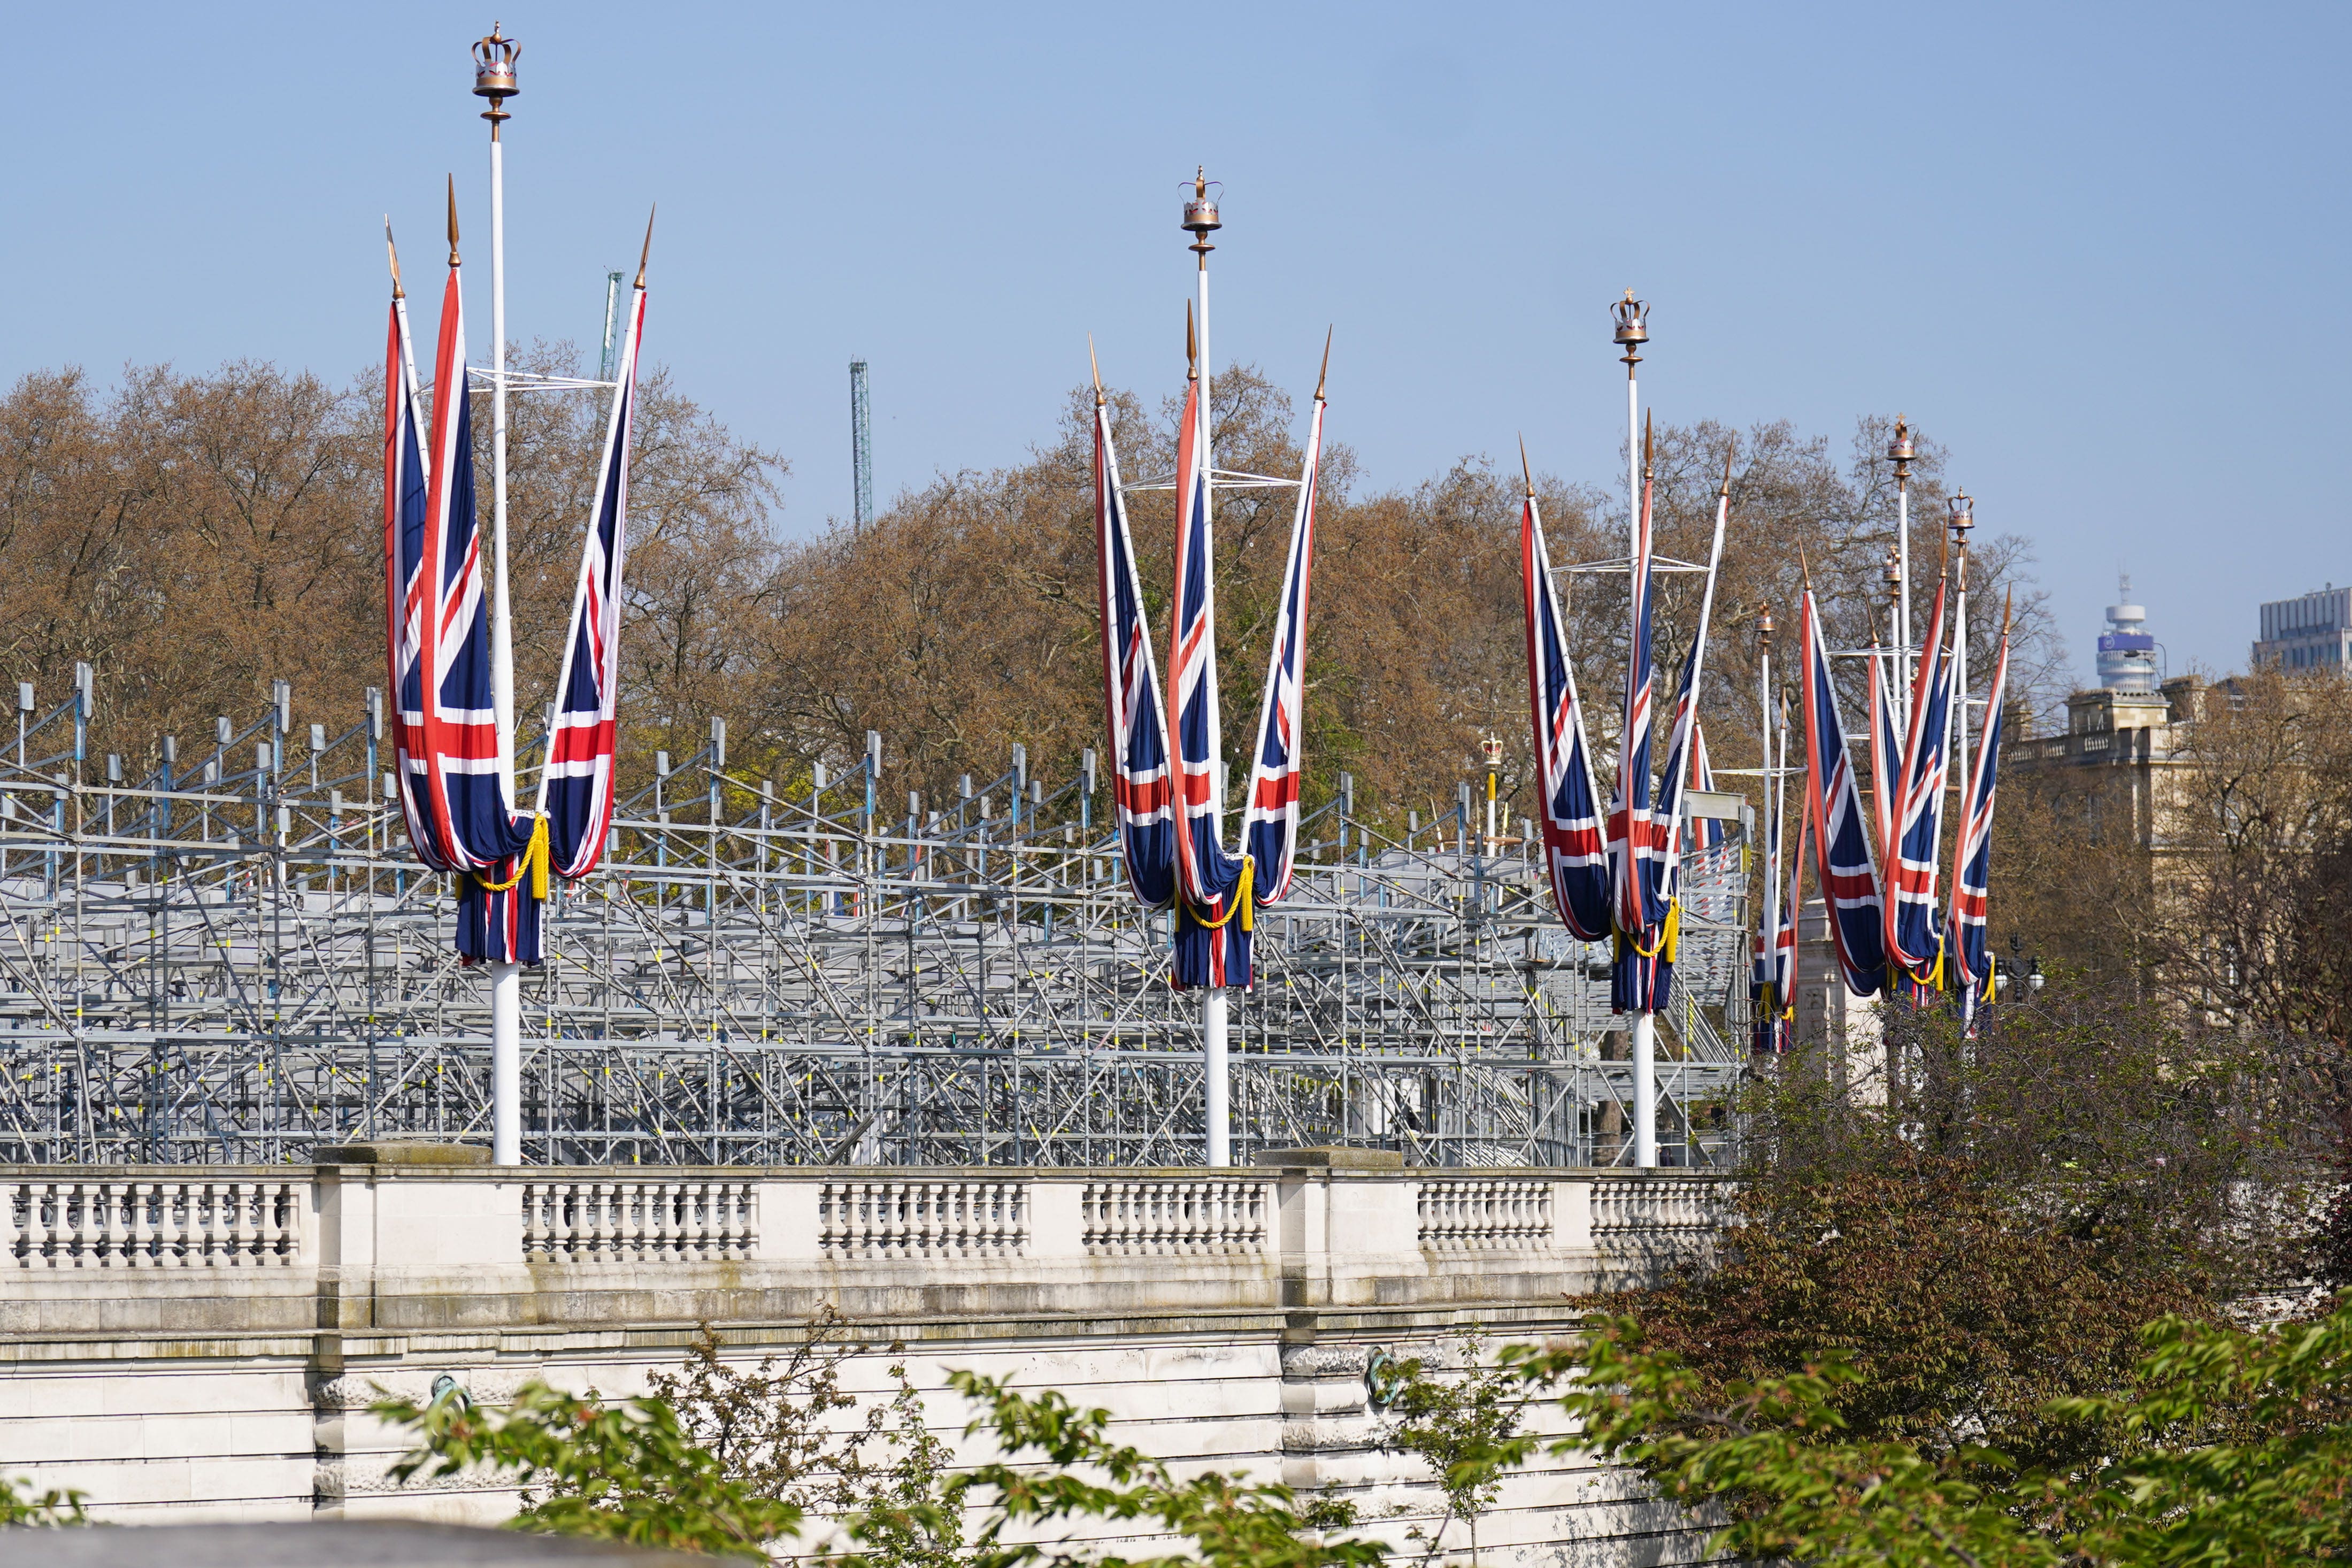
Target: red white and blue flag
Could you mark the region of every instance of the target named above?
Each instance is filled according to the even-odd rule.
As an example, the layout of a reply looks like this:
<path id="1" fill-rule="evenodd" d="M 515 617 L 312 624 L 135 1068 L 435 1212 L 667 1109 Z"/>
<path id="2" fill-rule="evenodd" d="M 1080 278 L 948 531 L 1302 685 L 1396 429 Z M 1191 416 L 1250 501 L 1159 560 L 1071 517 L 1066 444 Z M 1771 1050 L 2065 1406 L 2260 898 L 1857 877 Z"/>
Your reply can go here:
<path id="1" fill-rule="evenodd" d="M 1095 422 L 1095 477 L 1105 704 L 1115 813 L 1129 888 L 1137 900 L 1151 909 L 1164 907 L 1175 894 L 1174 835 L 1166 730 L 1161 712 L 1158 675 L 1107 404 L 1097 393 Z"/>
<path id="2" fill-rule="evenodd" d="M 389 321 L 385 388 L 384 488 L 384 554 L 386 575 L 388 684 L 394 698 L 390 737 L 406 831 L 415 853 L 427 867 L 439 872 L 457 868 L 444 855 L 430 809 L 423 723 L 424 627 L 428 592 L 425 541 L 430 496 L 415 370 L 404 295 L 395 289 Z"/>
<path id="3" fill-rule="evenodd" d="M 1634 939 L 1664 923 L 1668 911 L 1668 836 L 1652 809 L 1653 691 L 1652 631 L 1653 481 L 1646 451 L 1642 492 L 1634 521 L 1629 566 L 1631 625 L 1614 793 L 1609 808 L 1608 842 L 1612 876 L 1613 924 L 1621 939 Z"/>
<path id="4" fill-rule="evenodd" d="M 1570 934 L 1583 942 L 1602 942 L 1611 936 L 1611 875 L 1607 845 L 1583 718 L 1537 501 L 1531 485 L 1524 505 L 1522 529 L 1522 582 L 1535 762 L 1541 793 L 1541 840 L 1554 904 Z"/>
<path id="5" fill-rule="evenodd" d="M 1655 1011 L 1668 1005 L 1676 947 L 1685 782 L 1697 737 L 1697 708 L 1714 587 L 1727 517 L 1727 478 L 1719 500 L 1699 617 L 1681 672 L 1664 776 L 1653 806 L 1648 775 L 1653 573 L 1652 482 L 1646 473 L 1631 572 L 1635 599 L 1632 655 L 1637 662 L 1628 669 L 1624 735 L 1621 735 L 1621 767 L 1618 799 L 1624 810 L 1622 837 L 1612 821 L 1612 850 L 1622 842 L 1630 847 L 1614 864 L 1626 881 L 1616 889 L 1618 940 L 1611 987 L 1613 1012 Z M 1637 911 L 1644 920 L 1639 927 L 1626 923 Z"/>
<path id="6" fill-rule="evenodd" d="M 417 843 L 421 859 L 462 874 L 457 950 L 469 962 L 540 962 L 539 902 L 545 891 L 545 830 L 534 815 L 515 816 L 509 794 L 508 762 L 494 710 L 482 542 L 478 523 L 459 269 L 453 261 L 445 291 L 436 360 L 427 499 L 413 582 L 404 585 L 403 616 L 394 629 L 402 733 L 415 742 L 400 774 L 407 819 L 427 836 Z M 404 455 L 389 450 L 387 489 L 408 485 Z M 411 605 L 415 619 L 414 658 L 402 667 Z M 388 546 L 404 550 L 405 540 L 387 538 Z"/>
<path id="7" fill-rule="evenodd" d="M 539 795 L 539 808 L 548 820 L 551 870 L 570 881 L 593 871 L 604 851 L 614 807 L 622 595 L 626 544 L 626 511 L 635 381 L 646 299 L 642 275 L 635 286 L 572 606 Z"/>
<path id="8" fill-rule="evenodd" d="M 1925 653 L 1915 684 L 1902 772 L 1902 789 L 1895 805 L 1895 839 L 1888 854 L 1891 898 L 1885 912 L 1889 964 L 1916 987 L 1937 985 L 1942 931 L 1937 903 L 1940 829 L 1948 768 L 1953 660 L 1943 647 L 1947 584 L 1938 583 Z"/>
<path id="9" fill-rule="evenodd" d="M 1956 851 L 1955 886 L 1951 901 L 1948 946 L 1951 982 L 1964 1016 L 1972 1018 L 1981 992 L 1989 1001 L 1993 973 L 1987 938 L 1990 837 L 1994 813 L 2010 645 L 2006 612 L 1993 679 L 1986 698 L 1986 717 L 1972 778 L 1969 781 Z"/>
<path id="10" fill-rule="evenodd" d="M 1873 842 L 1890 853 L 1896 842 L 1897 803 L 1902 786 L 1904 743 L 1893 695 L 1897 677 L 1889 677 L 1895 654 L 1882 652 L 1874 643 L 1869 660 L 1870 758 Z"/>
<path id="11" fill-rule="evenodd" d="M 1802 605 L 1803 696 L 1807 747 L 1806 808 L 1817 856 L 1817 877 L 1828 911 L 1830 931 L 1844 984 L 1855 995 L 1869 996 L 1883 989 L 1887 976 L 1881 884 L 1843 724 L 1831 664 L 1814 595 L 1808 587 Z"/>
<path id="12" fill-rule="evenodd" d="M 1243 827 L 1255 902 L 1274 903 L 1289 891 L 1296 858 L 1302 781 L 1304 667 L 1321 433 L 1326 405 L 1319 386 L 1314 405 L 1270 654 Z"/>
<path id="13" fill-rule="evenodd" d="M 1196 374 L 1188 381 L 1178 452 L 1178 506 L 1169 709 L 1173 718 L 1177 795 L 1173 817 L 1179 903 L 1173 979 L 1176 988 L 1250 986 L 1251 867 L 1245 856 L 1228 855 L 1222 841 L 1222 794 L 1217 788 L 1221 742 L 1215 652 L 1213 559 L 1208 453 L 1199 382 Z"/>
<path id="14" fill-rule="evenodd" d="M 1808 843 L 1806 816 L 1799 813 L 1796 841 L 1783 868 L 1782 822 L 1777 789 L 1768 778 L 1767 799 L 1770 827 L 1767 836 L 1759 930 L 1756 939 L 1750 992 L 1753 1005 L 1752 1050 L 1766 1054 L 1786 1054 L 1792 1043 L 1798 923 L 1801 910 L 1801 869 Z M 1785 766 L 1785 723 L 1782 763 Z"/>

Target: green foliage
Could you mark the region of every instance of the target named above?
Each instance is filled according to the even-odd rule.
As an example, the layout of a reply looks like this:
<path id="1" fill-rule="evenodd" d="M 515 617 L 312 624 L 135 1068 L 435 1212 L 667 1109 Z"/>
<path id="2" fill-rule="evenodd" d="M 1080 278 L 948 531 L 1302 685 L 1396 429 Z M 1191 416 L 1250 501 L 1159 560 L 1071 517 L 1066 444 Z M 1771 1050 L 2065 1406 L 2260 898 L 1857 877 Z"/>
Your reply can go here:
<path id="1" fill-rule="evenodd" d="M 2256 1564 L 2340 1561 L 2352 1557 L 2352 1299 L 2320 1321 L 2261 1334 L 2168 1319 L 2150 1327 L 2134 1398 L 2071 1401 L 2074 1414 L 2144 1438 L 2143 1450 L 2101 1473 L 2078 1511 L 2087 1519 L 2078 1544 L 2095 1559 L 2148 1564 Z"/>
<path id="2" fill-rule="evenodd" d="M 1712 1547 L 1738 1558 L 1797 1560 L 1828 1568 L 1881 1565 L 2228 1564 L 2242 1568 L 2352 1559 L 2352 1302 L 2320 1323 L 2258 1333 L 2167 1318 L 2148 1326 L 2127 1394 L 2057 1402 L 2052 1415 L 2132 1436 L 2131 1451 L 2052 1470 L 2028 1470 L 1991 1447 L 1959 1446 L 1932 1458 L 1910 1442 L 1854 1436 L 1836 1408 L 1841 1391 L 1865 1377 L 1838 1353 L 1805 1372 L 1744 1382 L 1698 1376 L 1674 1353 L 1643 1348 L 1640 1326 L 1629 1317 L 1596 1318 L 1584 1341 L 1539 1351 L 1517 1346 L 1504 1356 L 1535 1384 L 1567 1385 L 1559 1404 L 1581 1432 L 1553 1449 L 1583 1448 L 1644 1471 L 1666 1497 L 1687 1507 L 1738 1505 Z M 1484 1461 L 1496 1467 L 1524 1461 L 1535 1445 L 1522 1436 L 1495 1446 Z"/>
<path id="3" fill-rule="evenodd" d="M 86 1493 L 77 1489 L 50 1489 L 36 1493 L 29 1479 L 0 1477 L 0 1525 L 50 1526 L 87 1523 L 85 1510 Z"/>
<path id="4" fill-rule="evenodd" d="M 1477 1563 L 1477 1521 L 1498 1496 L 1502 1479 L 1488 1457 L 1519 1432 L 1526 1402 L 1522 1381 L 1511 1368 L 1487 1358 L 1484 1336 L 1474 1329 L 1461 1337 L 1459 1373 L 1433 1375 L 1422 1359 L 1408 1360 L 1397 1368 L 1400 1379 L 1388 1407 L 1390 1422 L 1382 1440 L 1385 1447 L 1416 1455 L 1428 1464 L 1448 1506 L 1437 1524 L 1425 1532 L 1414 1528 L 1408 1536 L 1426 1542 L 1425 1561 L 1437 1555 L 1447 1526 L 1459 1519 L 1469 1535 L 1471 1563 Z"/>
<path id="5" fill-rule="evenodd" d="M 392 1467 L 394 1480 L 448 1476 L 476 1466 L 513 1474 L 525 1489 L 519 1529 L 618 1540 L 653 1547 L 762 1559 L 767 1544 L 796 1532 L 803 1511 L 793 1503 L 762 1496 L 687 1436 L 673 1407 L 660 1399 L 637 1398 L 615 1404 L 569 1394 L 533 1381 L 501 1410 L 444 1397 L 424 1405 L 386 1398 L 370 1407 L 381 1419 L 417 1428 L 421 1443 Z"/>
<path id="6" fill-rule="evenodd" d="M 894 1390 L 888 1400 L 866 1405 L 841 1387 L 840 1368 L 866 1347 L 849 1333 L 840 1313 L 829 1307 L 810 1323 L 788 1356 L 766 1356 L 754 1368 L 732 1364 L 721 1358 L 719 1340 L 708 1323 L 702 1326 L 681 1370 L 656 1373 L 648 1381 L 648 1394 L 672 1406 L 688 1438 L 712 1454 L 725 1474 L 763 1498 L 835 1517 L 865 1516 L 875 1522 L 870 1552 L 891 1568 L 925 1568 L 952 1561 L 961 1543 L 957 1516 L 921 1517 L 914 1505 L 931 1497 L 944 1476 L 950 1454 L 924 1423 L 922 1403 L 900 1360 L 888 1366 Z"/>
<path id="7" fill-rule="evenodd" d="M 1252 1482 L 1238 1473 L 1211 1472 L 1179 1480 L 1162 1462 L 1108 1437 L 1108 1412 L 1074 1406 L 1060 1394 L 1016 1394 L 1001 1381 L 961 1370 L 950 1375 L 951 1387 L 982 1408 L 967 1434 L 990 1433 L 1001 1458 L 949 1479 L 933 1500 L 914 1503 L 908 1510 L 928 1521 L 971 1508 L 977 1521 L 961 1560 L 972 1568 L 1373 1568 L 1389 1553 L 1381 1543 L 1328 1536 L 1333 1518 L 1283 1485 Z M 1119 1536 L 1171 1535 L 1190 1544 L 1154 1556 L 1132 1557 L 1056 1538 L 1056 1526 L 1109 1524 Z M 893 1521 L 870 1517 L 851 1522 L 851 1533 L 862 1549 L 838 1559 L 837 1568 L 877 1568 L 887 1560 L 870 1549 L 879 1529 L 898 1528 Z"/>
<path id="8" fill-rule="evenodd" d="M 1938 1464 L 1990 1444 L 2032 1468 L 2083 1462 L 2108 1449 L 2111 1434 L 2047 1409 L 2052 1400 L 2115 1392 L 2128 1384 L 2140 1327 L 2157 1311 L 2209 1316 L 2204 1296 L 2179 1274 L 2107 1257 L 2092 1242 L 2020 1208 L 1960 1162 L 1916 1159 L 1802 1184 L 1750 1185 L 1740 1193 L 1717 1268 L 1681 1269 L 1659 1288 L 1590 1299 L 1600 1310 L 1638 1316 L 1649 1345 L 1675 1353 L 1698 1396 L 1728 1404 L 1732 1391 L 1836 1363 L 1853 1373 L 1823 1383 L 1820 1396 L 1852 1437 L 1904 1442 Z"/>

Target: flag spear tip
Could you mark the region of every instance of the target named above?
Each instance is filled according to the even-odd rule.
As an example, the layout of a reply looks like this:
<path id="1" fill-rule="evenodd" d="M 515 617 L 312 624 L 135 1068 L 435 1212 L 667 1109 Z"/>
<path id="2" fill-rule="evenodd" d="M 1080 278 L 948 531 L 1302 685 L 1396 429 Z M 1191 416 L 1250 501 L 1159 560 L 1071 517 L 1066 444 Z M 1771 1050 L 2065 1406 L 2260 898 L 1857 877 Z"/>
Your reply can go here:
<path id="1" fill-rule="evenodd" d="M 1105 405 L 1106 400 L 1101 382 L 1094 341 L 1089 332 L 1087 336 L 1090 368 L 1094 385 L 1096 406 L 1099 409 Z"/>
<path id="2" fill-rule="evenodd" d="M 1188 299 L 1186 305 L 1187 326 L 1186 334 L 1188 366 L 1188 379 L 1197 380 L 1199 372 L 1197 345 L 1195 337 L 1192 302 Z"/>
<path id="3" fill-rule="evenodd" d="M 397 300 L 404 298 L 396 250 L 392 229 L 387 213 L 384 218 L 384 229 L 393 285 L 393 298 Z"/>
<path id="4" fill-rule="evenodd" d="M 447 192 L 447 232 L 450 249 L 449 262 L 452 268 L 459 266 L 459 227 L 454 192 L 454 174 L 448 176 Z"/>
<path id="5" fill-rule="evenodd" d="M 1654 415 L 1645 410 L 1643 424 L 1643 456 L 1644 477 L 1648 476 L 1654 466 Z"/>
<path id="6" fill-rule="evenodd" d="M 648 222 L 641 253 L 640 263 L 633 288 L 639 289 L 644 289 L 655 217 L 657 213 L 657 204 L 654 204 L 649 209 Z"/>
<path id="7" fill-rule="evenodd" d="M 1736 453 L 1736 439 L 1727 447 L 1724 467 L 1724 474 L 1719 491 L 1720 495 L 1727 498 L 1729 482 Z"/>
<path id="8" fill-rule="evenodd" d="M 1522 431 L 1518 437 L 1519 447 L 1522 458 L 1523 476 L 1527 495 L 1531 500 L 1534 495 L 1531 472 Z"/>
<path id="9" fill-rule="evenodd" d="M 1327 339 L 1315 398 L 1318 403 L 1325 401 L 1325 390 L 1327 383 L 1329 354 L 1336 326 L 1327 326 Z"/>

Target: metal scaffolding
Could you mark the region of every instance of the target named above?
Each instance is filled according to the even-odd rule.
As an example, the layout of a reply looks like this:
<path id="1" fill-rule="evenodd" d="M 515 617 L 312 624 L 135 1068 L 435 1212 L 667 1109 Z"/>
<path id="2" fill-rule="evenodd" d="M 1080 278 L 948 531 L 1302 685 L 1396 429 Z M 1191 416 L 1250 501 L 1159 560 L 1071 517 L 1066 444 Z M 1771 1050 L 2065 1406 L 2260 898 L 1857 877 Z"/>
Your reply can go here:
<path id="1" fill-rule="evenodd" d="M 709 745 L 621 805 L 604 868 L 548 905 L 545 966 L 526 975 L 524 1157 L 547 1163 L 1188 1165 L 1202 1160 L 1198 1012 L 1170 991 L 1168 917 L 1135 906 L 1096 807 L 1092 763 L 1057 788 L 1032 777 L 1019 746 L 1006 773 L 929 811 L 880 809 L 878 736 L 855 768 L 778 784 L 728 771 L 722 724 Z M 252 724 L 220 720 L 207 754 L 184 763 L 170 742 L 143 781 L 85 755 L 92 699 L 89 681 L 45 717 L 23 692 L 16 741 L 0 763 L 0 1162 L 261 1163 L 307 1160 L 316 1143 L 403 1136 L 488 1137 L 488 982 L 450 952 L 452 888 L 408 854 L 380 749 L 380 712 L 339 732 L 295 732 L 287 687 Z M 1479 832 L 1465 788 L 1456 811 L 1392 839 L 1348 814 L 1349 792 L 1307 818 L 1292 895 L 1258 913 L 1258 986 L 1233 1014 L 1235 1157 L 1264 1148 L 1343 1142 L 1403 1149 L 1412 1163 L 1576 1165 L 1630 1162 L 1631 1062 L 1612 1059 L 1605 950 L 1569 940 L 1520 842 Z M 1731 1158 L 1727 1094 L 1746 1068 L 1745 850 L 1739 824 L 1687 866 L 1678 982 L 1660 1062 L 1662 1162 L 1706 1166 Z"/>

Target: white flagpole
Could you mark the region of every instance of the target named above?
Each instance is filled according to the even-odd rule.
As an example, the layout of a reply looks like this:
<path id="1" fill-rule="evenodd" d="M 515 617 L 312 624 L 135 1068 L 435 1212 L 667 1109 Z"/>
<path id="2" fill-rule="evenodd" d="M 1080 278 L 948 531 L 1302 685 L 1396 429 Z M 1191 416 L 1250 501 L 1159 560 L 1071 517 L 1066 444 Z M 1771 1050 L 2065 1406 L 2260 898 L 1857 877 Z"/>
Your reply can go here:
<path id="1" fill-rule="evenodd" d="M 1780 786 L 1780 768 L 1776 762 L 1770 690 L 1770 648 L 1773 623 L 1769 605 L 1760 611 L 1757 631 L 1759 651 L 1758 687 L 1763 787 L 1768 804 L 1766 820 L 1770 839 L 1763 847 L 1763 894 L 1759 930 L 1763 954 L 1762 970 L 1771 989 L 1761 1000 L 1768 1008 L 1776 1007 L 1778 986 L 1778 945 L 1776 922 L 1779 916 L 1782 795 Z"/>
<path id="2" fill-rule="evenodd" d="M 513 62 L 520 49 L 495 28 L 492 35 L 476 44 L 477 95 L 489 99 L 490 159 L 492 265 L 492 369 L 493 597 L 490 620 L 493 700 L 501 795 L 506 811 L 513 811 L 514 694 L 509 595 L 507 488 L 507 403 L 503 238 L 503 173 L 501 124 L 509 116 L 502 104 L 517 91 Z M 500 1166 L 521 1163 L 520 963 L 491 963 L 492 1038 L 491 1089 L 493 1163 Z"/>
<path id="3" fill-rule="evenodd" d="M 1893 698 L 1897 732 L 1907 735 L 1913 662 L 1911 640 L 1912 626 L 1907 510 L 1907 470 L 1916 452 L 1905 416 L 1898 415 L 1895 435 L 1888 447 L 1888 457 L 1895 462 L 1898 487 L 1898 512 L 1896 578 L 1896 626 L 1893 650 L 1896 672 Z"/>
<path id="4" fill-rule="evenodd" d="M 1215 203 L 1208 197 L 1204 168 L 1197 169 L 1192 199 L 1185 204 L 1182 228 L 1195 237 L 1190 248 L 1196 254 L 1199 321 L 1199 460 L 1204 512 L 1213 523 L 1213 507 L 1208 254 L 1213 247 L 1207 236 L 1222 226 Z M 1202 1028 L 1204 1084 L 1205 1163 L 1212 1168 L 1232 1165 L 1228 1043 L 1228 999 L 1223 986 L 1209 986 L 1202 994 Z M 1210 828 L 1221 850 L 1224 783 L 1215 655 L 1211 646 L 1205 672 L 1208 728 L 1212 750 L 1209 773 L 1213 809 L 1209 817 Z M 1208 607 L 1213 616 L 1213 559 L 1203 563 Z M 1171 713 L 1171 735 L 1179 716 Z"/>
<path id="5" fill-rule="evenodd" d="M 1968 599 L 1968 538 L 1973 523 L 1969 499 L 1963 489 L 1948 502 L 1957 563 L 1957 604 L 1953 641 L 1955 664 L 1951 712 L 1955 736 L 1953 776 L 1957 779 L 1964 825 L 1969 803 L 1968 701 L 1969 686 Z M 1953 868 L 1952 889 L 1947 900 L 1957 897 L 1960 867 L 1956 863 Z"/>
<path id="6" fill-rule="evenodd" d="M 1633 561 L 1640 552 L 1641 453 L 1637 374 L 1640 345 L 1647 341 L 1645 307 L 1628 289 L 1624 301 L 1613 308 L 1617 322 L 1613 341 L 1623 346 L 1628 382 L 1629 584 Z M 1636 1011 L 1631 1030 L 1633 1081 L 1634 1165 L 1645 1169 L 1656 1167 L 1655 1019 L 1652 1010 Z M 1629 816 L 1625 861 L 1627 875 L 1639 875 Z M 1630 805 L 1630 781 L 1621 780 L 1620 784 Z M 1621 755 L 1631 749 L 1621 739 Z"/>

